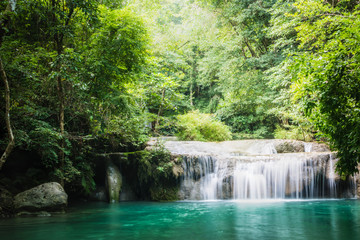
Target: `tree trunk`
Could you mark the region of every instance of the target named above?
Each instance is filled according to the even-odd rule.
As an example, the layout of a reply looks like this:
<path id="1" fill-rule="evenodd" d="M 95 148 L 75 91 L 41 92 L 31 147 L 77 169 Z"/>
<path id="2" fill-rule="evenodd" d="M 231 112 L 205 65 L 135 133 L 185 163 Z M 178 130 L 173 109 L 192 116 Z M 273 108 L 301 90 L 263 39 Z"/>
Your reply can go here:
<path id="1" fill-rule="evenodd" d="M 257 57 L 257 55 L 253 49 L 252 48 L 250 44 L 249 44 L 247 39 L 244 40 L 246 41 L 244 41 L 252 56 L 253 57 Z"/>
<path id="2" fill-rule="evenodd" d="M 245 60 L 247 59 L 246 53 L 245 52 L 244 47 L 241 47 L 242 52 Z"/>
<path id="3" fill-rule="evenodd" d="M 59 124 L 61 137 L 60 144 L 61 149 L 59 153 L 59 158 L 60 168 L 62 175 L 60 179 L 60 184 L 64 187 L 65 182 L 64 180 L 65 156 L 65 151 L 64 153 L 65 145 L 65 126 L 64 128 L 65 123 L 64 119 L 65 101 L 65 95 L 63 83 L 63 79 L 59 75 L 57 78 L 57 89 L 59 105 Z M 52 11 L 53 11 L 57 8 L 62 10 L 64 14 L 60 16 L 61 28 L 66 29 L 69 25 L 74 13 L 74 4 L 67 4 L 72 1 L 63 1 L 62 3 L 54 0 L 51 1 Z M 60 56 L 64 52 L 64 48 L 63 44 L 64 44 L 65 31 L 63 30 L 61 31 L 57 31 L 54 36 L 55 43 L 58 56 Z M 60 71 L 61 63 L 57 67 L 57 71 Z M 53 13 L 53 21 L 56 22 L 56 17 Z M 66 10 L 65 6 L 69 7 Z"/>
<path id="4" fill-rule="evenodd" d="M 15 145 L 15 141 L 10 121 L 10 90 L 5 70 L 4 71 L 2 60 L 0 56 L 0 70 L 2 78 L 4 83 L 5 89 L 5 118 L 8 135 L 9 138 L 9 142 L 5 150 L 0 159 L 0 170 L 10 154 Z"/>
<path id="5" fill-rule="evenodd" d="M 62 174 L 64 173 L 65 159 L 65 155 L 64 150 L 65 146 L 65 142 L 64 117 L 65 100 L 64 97 L 63 84 L 60 75 L 57 79 L 57 86 L 59 105 L 59 120 L 60 132 L 61 136 L 60 145 L 61 149 L 59 153 L 59 157 L 60 167 Z M 64 179 L 63 175 L 60 179 L 60 183 L 63 188 L 64 186 Z"/>
<path id="6" fill-rule="evenodd" d="M 6 161 L 13 149 L 15 145 L 15 139 L 12 130 L 10 119 L 10 90 L 6 73 L 4 69 L 3 64 L 1 57 L 0 58 L 0 70 L 1 78 L 3 79 L 5 90 L 5 119 L 7 131 L 8 132 L 9 142 L 5 150 L 0 159 L 0 169 L 1 171 L 3 165 Z M 5 34 L 4 25 L 5 27 L 8 23 L 9 19 L 6 17 L 6 13 L 15 11 L 16 5 L 16 0 L 9 0 L 8 4 L 3 14 L 4 18 L 3 17 L 4 22 L 0 25 L 0 45 L 1 47 L 3 35 Z"/>
<path id="7" fill-rule="evenodd" d="M 165 99 L 166 90 L 167 89 L 163 88 L 162 93 L 162 99 L 161 104 L 159 108 L 156 121 L 155 126 L 155 132 L 157 132 L 157 127 L 158 129 L 160 117 L 162 112 Z"/>
<path id="8" fill-rule="evenodd" d="M 190 105 L 193 106 L 193 84 L 191 81 L 190 90 L 189 88 L 190 94 L 189 95 Z"/>

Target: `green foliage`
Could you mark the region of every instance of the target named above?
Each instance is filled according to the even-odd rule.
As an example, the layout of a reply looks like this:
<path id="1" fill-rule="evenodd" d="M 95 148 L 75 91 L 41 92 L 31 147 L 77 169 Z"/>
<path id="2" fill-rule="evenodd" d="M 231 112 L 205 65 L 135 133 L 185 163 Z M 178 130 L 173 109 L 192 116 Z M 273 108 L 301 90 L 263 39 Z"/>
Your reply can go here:
<path id="1" fill-rule="evenodd" d="M 75 193 L 87 193 L 96 186 L 93 179 L 94 155 L 97 151 L 107 151 L 106 146 L 116 142 L 123 149 L 141 148 L 146 140 L 148 129 L 144 128 L 148 117 L 132 99 L 132 95 L 128 94 L 125 84 L 136 80 L 135 74 L 139 73 L 146 64 L 148 37 L 141 19 L 134 12 L 127 8 L 110 10 L 103 6 L 97 7 L 97 1 L 88 0 L 64 1 L 25 1 L 19 0 L 15 11 L 0 43 L 0 52 L 9 80 L 11 91 L 11 118 L 16 140 L 17 150 L 23 150 L 38 154 L 40 164 L 36 166 L 47 172 L 49 180 L 65 179 L 66 190 Z M 63 85 L 65 104 L 65 135 L 61 135 L 59 129 L 59 105 L 57 83 L 59 77 Z M 85 141 L 87 135 L 104 142 L 104 146 L 99 146 L 92 141 Z M 5 126 L 1 117 L 0 140 L 5 139 Z M 63 167 L 58 158 L 60 152 L 64 152 L 65 156 Z M 61 147 L 61 140 L 65 140 L 65 146 Z M 1 140 L 1 151 L 5 145 Z M 1 86 L 0 99 L 3 94 Z M 1 113 L 4 106 L 0 105 Z"/>
<path id="2" fill-rule="evenodd" d="M 74 0 L 54 1 L 18 0 L 16 12 L 2 15 L 8 1 L 0 2 L 0 24 L 7 22 L 6 28 L 0 29 L 0 52 L 11 88 L 11 118 L 18 150 L 36 152 L 39 157 L 39 172 L 47 172 L 51 179 L 65 178 L 67 189 L 73 192 L 89 193 L 95 186 L 93 166 L 95 153 L 114 151 L 134 151 L 139 158 L 128 164 L 136 166 L 136 179 L 153 199 L 176 199 L 175 179 L 172 173 L 173 162 L 161 146 L 149 152 L 142 151 L 149 135 L 173 134 L 177 132 L 180 139 L 210 141 L 251 138 L 291 138 L 309 140 L 319 136 L 327 138 L 339 152 L 338 170 L 345 175 L 353 173 L 360 159 L 359 54 L 360 39 L 359 4 L 352 0 L 331 1 L 273 0 L 266 1 L 254 0 L 203 1 L 185 0 L 146 1 Z M 61 136 L 59 128 L 59 110 L 58 79 L 63 84 L 64 96 L 65 134 Z M 1 115 L 0 148 L 6 147 L 6 128 Z M 60 151 L 65 153 L 65 160 L 63 168 L 58 159 Z M 0 99 L 5 95 L 1 86 Z M 177 117 L 179 113 L 193 111 Z M 1 114 L 5 108 L 0 105 Z"/>
<path id="3" fill-rule="evenodd" d="M 360 160 L 359 150 L 360 116 L 359 71 L 359 59 L 360 49 L 359 45 L 360 33 L 360 22 L 358 5 L 354 5 L 352 1 L 339 1 L 336 6 L 323 1 L 314 0 L 310 1 L 296 1 L 298 12 L 292 16 L 302 19 L 301 24 L 296 28 L 301 49 L 306 50 L 295 55 L 292 67 L 294 80 L 292 87 L 294 98 L 312 121 L 326 136 L 338 151 L 339 160 L 337 164 L 337 170 L 343 175 L 348 175 L 358 171 L 357 167 Z"/>
<path id="4" fill-rule="evenodd" d="M 170 153 L 165 149 L 161 143 L 157 142 L 157 143 L 150 151 L 145 151 L 137 152 L 136 156 L 137 164 L 138 164 L 137 171 L 137 178 L 140 184 L 140 187 L 146 191 L 146 196 L 150 196 L 152 200 L 158 201 L 163 200 L 169 201 L 178 199 L 177 194 L 178 191 L 177 186 L 177 181 L 174 175 L 172 170 L 175 163 L 171 158 Z"/>
<path id="5" fill-rule="evenodd" d="M 178 121 L 177 124 L 178 133 L 177 134 L 180 140 L 185 140 L 208 141 L 223 141 L 231 139 L 231 133 L 229 127 L 209 114 L 204 114 L 197 111 L 191 112 L 186 114 L 177 116 Z"/>
<path id="6" fill-rule="evenodd" d="M 277 126 L 277 127 L 274 133 L 274 137 L 277 139 L 288 139 L 306 141 L 310 141 L 313 139 L 313 135 L 309 132 L 301 128 L 301 126 L 289 125 L 287 129 Z"/>
<path id="7" fill-rule="evenodd" d="M 128 8 L 112 10 L 107 9 L 105 6 L 99 6 L 99 27 L 95 33 L 91 36 L 86 55 L 87 68 L 86 76 L 88 81 L 89 89 L 96 97 L 107 96 L 113 91 L 120 90 L 124 83 L 134 80 L 132 74 L 137 72 L 141 69 L 147 55 L 146 50 L 147 40 L 147 36 L 145 28 L 141 20 Z"/>

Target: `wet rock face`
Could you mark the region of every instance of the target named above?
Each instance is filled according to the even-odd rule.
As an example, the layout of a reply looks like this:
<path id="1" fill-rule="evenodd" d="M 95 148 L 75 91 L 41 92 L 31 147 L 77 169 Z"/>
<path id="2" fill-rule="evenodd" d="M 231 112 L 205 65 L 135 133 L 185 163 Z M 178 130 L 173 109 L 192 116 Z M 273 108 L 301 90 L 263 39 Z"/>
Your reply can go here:
<path id="1" fill-rule="evenodd" d="M 172 168 L 172 172 L 175 177 L 178 178 L 182 176 L 183 176 L 184 172 L 184 169 L 182 168 L 183 167 L 177 164 L 174 164 Z"/>
<path id="2" fill-rule="evenodd" d="M 313 142 L 311 151 L 314 152 L 329 152 L 330 150 L 330 149 L 326 144 L 314 143 Z"/>
<path id="3" fill-rule="evenodd" d="M 5 217 L 9 217 L 13 214 L 14 210 L 14 205 L 13 200 L 14 202 L 13 196 L 10 192 L 1 186 L 0 187 L 0 218 Z"/>
<path id="4" fill-rule="evenodd" d="M 23 192 L 16 195 L 14 199 L 14 204 L 16 212 L 26 211 L 29 212 L 39 212 L 43 211 L 56 212 L 64 211 L 67 205 L 68 197 L 64 190 L 60 184 L 55 182 L 46 183 L 33 188 Z"/>
<path id="5" fill-rule="evenodd" d="M 221 196 L 217 197 L 219 198 L 224 199 L 232 199 L 233 197 L 233 185 L 234 179 L 233 181 L 233 176 L 229 176 L 225 178 L 224 177 L 222 184 L 222 189 Z"/>
<path id="6" fill-rule="evenodd" d="M 330 149 L 326 144 L 314 142 L 306 142 L 294 140 L 273 140 L 274 142 L 274 146 L 276 150 L 277 153 L 291 153 L 310 152 L 330 152 Z"/>
<path id="7" fill-rule="evenodd" d="M 106 180 L 107 190 L 110 202 L 119 202 L 120 197 L 120 193 L 122 186 L 122 176 L 120 172 L 118 167 L 109 160 L 107 163 L 106 174 Z"/>
<path id="8" fill-rule="evenodd" d="M 289 153 L 304 152 L 304 143 L 299 141 L 283 141 L 275 143 L 275 148 L 278 154 L 279 153 Z"/>
<path id="9" fill-rule="evenodd" d="M 108 200 L 107 195 L 106 188 L 101 186 L 97 186 L 96 190 L 93 192 L 92 192 L 90 196 L 90 200 L 94 201 L 107 202 Z"/>
<path id="10" fill-rule="evenodd" d="M 358 172 L 356 181 L 357 189 L 356 188 L 357 192 L 357 198 L 360 199 L 360 162 L 358 165 Z"/>

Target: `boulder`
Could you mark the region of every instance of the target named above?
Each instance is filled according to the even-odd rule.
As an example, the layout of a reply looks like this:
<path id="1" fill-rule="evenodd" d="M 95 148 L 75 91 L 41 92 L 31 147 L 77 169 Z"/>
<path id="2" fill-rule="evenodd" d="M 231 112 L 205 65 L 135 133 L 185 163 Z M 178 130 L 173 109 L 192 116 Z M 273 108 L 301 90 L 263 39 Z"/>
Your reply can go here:
<path id="1" fill-rule="evenodd" d="M 64 190 L 60 184 L 55 182 L 49 182 L 51 183 L 46 183 L 20 193 L 15 196 L 14 200 L 14 204 L 16 212 L 42 212 L 46 211 L 51 212 L 61 212 L 65 210 L 67 203 L 68 197 Z"/>
<path id="2" fill-rule="evenodd" d="M 0 218 L 3 217 L 11 217 L 14 211 L 13 195 L 7 190 L 1 186 L 0 187 Z"/>

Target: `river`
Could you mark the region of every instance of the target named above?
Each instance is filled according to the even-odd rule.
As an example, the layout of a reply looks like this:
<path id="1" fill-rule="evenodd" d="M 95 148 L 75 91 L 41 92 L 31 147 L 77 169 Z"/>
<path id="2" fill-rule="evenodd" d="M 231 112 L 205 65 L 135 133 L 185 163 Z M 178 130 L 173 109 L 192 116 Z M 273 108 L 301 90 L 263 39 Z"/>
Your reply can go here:
<path id="1" fill-rule="evenodd" d="M 214 201 L 148 202 L 125 202 L 116 204 L 98 203 L 86 203 L 70 206 L 68 213 L 56 215 L 49 217 L 35 217 L 4 219 L 0 219 L 0 234 L 1 240 L 27 240 L 94 239 L 174 239 L 185 240 L 196 239 L 200 240 L 223 239 L 294 239 L 341 239 L 345 240 L 360 239 L 360 201 L 351 199 L 323 200 L 276 200 Z"/>

